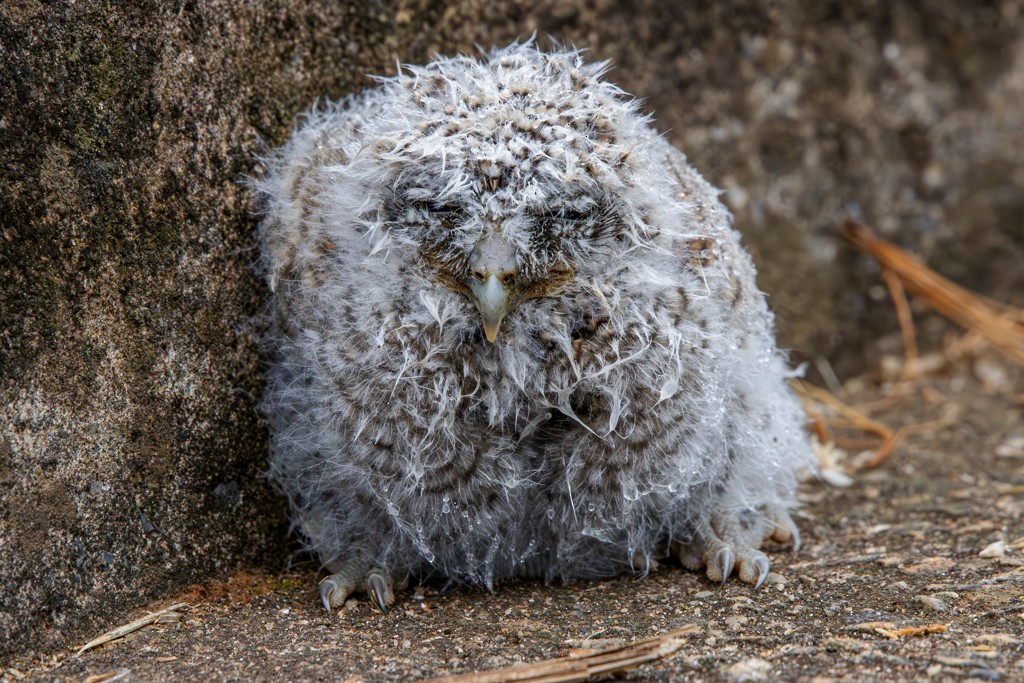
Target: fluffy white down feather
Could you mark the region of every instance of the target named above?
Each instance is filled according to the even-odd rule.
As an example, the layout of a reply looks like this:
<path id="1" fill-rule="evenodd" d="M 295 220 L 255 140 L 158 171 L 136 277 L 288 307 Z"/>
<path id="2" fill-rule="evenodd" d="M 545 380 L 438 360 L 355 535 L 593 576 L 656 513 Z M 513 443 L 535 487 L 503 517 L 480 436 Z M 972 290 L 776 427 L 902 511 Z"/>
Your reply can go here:
<path id="1" fill-rule="evenodd" d="M 582 578 L 641 571 L 673 547 L 699 541 L 700 530 L 730 520 L 742 522 L 755 548 L 771 530 L 770 510 L 792 510 L 799 474 L 812 463 L 800 406 L 784 382 L 787 366 L 774 344 L 771 315 L 755 283 L 755 270 L 717 193 L 649 124 L 632 99 L 602 78 L 605 64 L 586 64 L 577 51 L 542 52 L 528 43 L 496 50 L 481 60 L 459 56 L 412 68 L 359 95 L 321 106 L 306 114 L 259 184 L 267 213 L 260 230 L 265 272 L 274 292 L 271 360 L 265 406 L 272 428 L 271 477 L 288 496 L 297 529 L 332 572 L 344 564 L 382 568 L 392 576 L 437 574 L 490 587 L 503 577 Z M 494 344 L 482 337 L 480 313 L 459 283 L 474 246 L 493 233 L 515 248 L 519 275 L 535 289 L 506 315 Z"/>

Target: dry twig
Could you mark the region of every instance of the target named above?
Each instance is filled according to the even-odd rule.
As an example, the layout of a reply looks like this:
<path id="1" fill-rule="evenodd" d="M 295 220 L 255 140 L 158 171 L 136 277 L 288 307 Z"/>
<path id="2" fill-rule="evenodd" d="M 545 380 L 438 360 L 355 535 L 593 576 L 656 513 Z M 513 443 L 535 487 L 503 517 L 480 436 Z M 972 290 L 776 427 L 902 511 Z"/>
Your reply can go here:
<path id="1" fill-rule="evenodd" d="M 879 436 L 883 441 L 892 439 L 894 435 L 893 430 L 887 426 L 874 420 L 863 412 L 845 403 L 833 394 L 827 390 L 816 386 L 795 380 L 792 384 L 798 394 L 805 402 L 812 400 L 832 408 L 839 415 L 848 420 L 850 424 L 857 428 Z"/>
<path id="2" fill-rule="evenodd" d="M 876 629 L 880 634 L 894 640 L 897 640 L 905 636 L 911 636 L 926 635 L 932 633 L 938 633 L 947 630 L 947 626 L 940 624 L 927 624 L 929 625 L 914 627 L 906 627 L 894 629 L 886 628 L 880 628 Z"/>
<path id="3" fill-rule="evenodd" d="M 939 312 L 967 329 L 963 345 L 966 350 L 979 337 L 984 338 L 1005 356 L 1019 363 L 1024 363 L 1024 311 L 969 292 L 941 276 L 892 243 L 880 238 L 866 226 L 852 219 L 846 219 L 842 232 L 853 244 L 878 260 L 897 311 L 906 355 L 901 377 L 906 380 L 913 374 L 925 369 L 917 349 L 911 312 L 906 299 L 906 291 L 923 298 Z M 955 415 L 947 415 L 940 419 L 894 430 L 870 417 L 863 411 L 848 405 L 829 391 L 795 381 L 793 385 L 803 401 L 808 414 L 813 420 L 820 443 L 834 442 L 827 425 L 815 403 L 827 406 L 851 426 L 878 436 L 882 442 L 871 458 L 862 464 L 859 469 L 873 468 L 888 459 L 898 444 L 909 434 L 948 425 L 955 419 Z"/>
<path id="4" fill-rule="evenodd" d="M 117 681 L 125 679 L 132 674 L 130 670 L 125 669 L 123 670 L 114 670 L 103 673 L 90 676 L 85 679 L 83 683 L 113 683 Z"/>
<path id="5" fill-rule="evenodd" d="M 863 412 L 845 403 L 829 391 L 794 379 L 791 384 L 804 404 L 805 410 L 814 420 L 820 443 L 834 443 L 835 439 L 829 434 L 823 418 L 815 406 L 815 402 L 828 406 L 854 427 L 875 435 L 883 440 L 874 454 L 862 468 L 874 467 L 885 461 L 904 437 L 906 432 L 902 429 L 896 431 L 873 419 Z M 827 440 L 822 438 L 823 434 L 828 436 Z"/>
<path id="6" fill-rule="evenodd" d="M 906 296 L 905 290 L 899 277 L 895 272 L 888 268 L 883 268 L 882 273 L 889 289 L 892 300 L 896 309 L 905 351 L 905 361 L 901 375 L 906 378 L 915 371 L 918 361 L 918 352 L 912 314 Z"/>
<path id="7" fill-rule="evenodd" d="M 850 426 L 867 432 L 880 438 L 882 442 L 871 457 L 856 469 L 870 469 L 876 467 L 889 458 L 894 450 L 907 435 L 945 428 L 954 423 L 959 417 L 959 412 L 955 410 L 947 410 L 944 415 L 936 419 L 904 426 L 894 430 L 867 415 L 863 410 L 849 405 L 825 389 L 796 380 L 792 380 L 791 385 L 803 402 L 807 413 L 816 422 L 824 422 L 824 418 L 817 409 L 815 402 L 829 407 Z M 836 443 L 830 434 L 827 442 L 820 437 L 823 428 L 827 434 L 827 427 L 815 427 L 821 443 Z"/>
<path id="8" fill-rule="evenodd" d="M 879 237 L 864 224 L 848 218 L 843 225 L 843 235 L 855 245 L 879 261 L 885 271 L 894 274 L 903 288 L 924 299 L 939 312 L 968 330 L 976 331 L 1006 357 L 1024 365 L 1024 310 L 972 293 L 938 274 L 895 245 Z M 902 328 L 904 316 L 909 315 L 898 306 Z M 904 339 L 913 332 L 904 327 Z"/>
<path id="9" fill-rule="evenodd" d="M 864 622 L 847 627 L 843 630 L 860 631 L 878 634 L 894 640 L 897 640 L 905 636 L 916 636 L 942 632 L 948 629 L 946 625 L 932 623 L 922 626 L 897 627 L 893 622 L 883 621 L 876 621 L 872 622 Z"/>
<path id="10" fill-rule="evenodd" d="M 177 616 L 177 610 L 190 607 L 189 603 L 179 603 L 146 615 L 118 628 L 112 630 L 88 642 L 74 656 L 79 656 L 89 650 L 125 636 L 165 617 L 171 615 Z"/>
<path id="11" fill-rule="evenodd" d="M 613 648 L 581 655 L 563 657 L 529 664 L 512 666 L 487 672 L 447 676 L 431 679 L 430 683 L 568 683 L 584 681 L 596 676 L 628 670 L 672 655 L 682 647 L 685 641 L 682 637 L 700 631 L 698 625 L 687 625 L 656 637 Z"/>

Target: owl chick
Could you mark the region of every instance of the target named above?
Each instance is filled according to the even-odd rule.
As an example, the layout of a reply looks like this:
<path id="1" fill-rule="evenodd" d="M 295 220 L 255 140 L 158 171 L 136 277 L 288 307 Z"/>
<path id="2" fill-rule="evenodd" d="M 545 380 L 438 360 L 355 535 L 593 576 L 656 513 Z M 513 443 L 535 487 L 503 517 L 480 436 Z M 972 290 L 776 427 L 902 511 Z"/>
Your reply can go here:
<path id="1" fill-rule="evenodd" d="M 260 232 L 266 275 L 273 293 L 272 358 L 265 405 L 272 427 L 270 474 L 289 499 L 295 525 L 331 573 L 320 585 L 325 608 L 339 607 L 354 590 L 366 590 L 383 611 L 410 576 L 438 575 L 490 588 L 501 578 L 579 579 L 647 571 L 655 560 L 669 555 L 723 583 L 735 568 L 741 581 L 761 585 L 770 567 L 761 545 L 767 539 L 800 545 L 791 514 L 800 471 L 812 464 L 800 407 L 784 382 L 788 367 L 774 345 L 772 317 L 719 194 L 652 128 L 634 100 L 602 78 L 607 64 L 585 64 L 577 51 L 543 52 L 528 42 L 496 50 L 483 59 L 443 58 L 381 81 L 381 86 L 310 111 L 274 158 L 260 186 L 267 210 Z"/>

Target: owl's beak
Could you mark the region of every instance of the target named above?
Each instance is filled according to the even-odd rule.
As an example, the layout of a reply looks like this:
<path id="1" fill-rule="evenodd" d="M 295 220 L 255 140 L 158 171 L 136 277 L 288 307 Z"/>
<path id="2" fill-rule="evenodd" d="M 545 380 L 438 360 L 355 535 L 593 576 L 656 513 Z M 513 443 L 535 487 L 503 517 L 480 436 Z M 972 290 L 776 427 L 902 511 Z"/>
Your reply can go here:
<path id="1" fill-rule="evenodd" d="M 497 338 L 503 318 L 508 313 L 518 268 L 513 245 L 499 234 L 493 234 L 477 244 L 470 258 L 470 276 L 466 283 L 481 315 L 485 335 L 489 343 L 494 343 Z"/>
<path id="2" fill-rule="evenodd" d="M 495 274 L 490 274 L 484 282 L 475 281 L 470 285 L 476 305 L 481 314 L 484 331 L 488 342 L 494 343 L 498 335 L 501 323 L 508 310 L 509 297 L 506 288 Z"/>

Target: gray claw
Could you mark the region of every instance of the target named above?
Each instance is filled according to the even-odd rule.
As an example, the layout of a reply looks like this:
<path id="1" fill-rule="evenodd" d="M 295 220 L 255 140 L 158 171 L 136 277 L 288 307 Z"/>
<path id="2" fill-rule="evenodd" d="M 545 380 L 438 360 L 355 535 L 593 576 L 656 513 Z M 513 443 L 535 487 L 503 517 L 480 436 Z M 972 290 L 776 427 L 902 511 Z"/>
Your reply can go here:
<path id="1" fill-rule="evenodd" d="M 795 522 L 791 518 L 787 518 L 787 527 L 790 533 L 792 541 L 792 552 L 795 553 L 799 552 L 801 545 L 801 537 L 800 532 Z"/>
<path id="2" fill-rule="evenodd" d="M 722 576 L 721 585 L 724 586 L 732 572 L 735 564 L 735 557 L 734 553 L 731 549 L 726 547 L 719 550 L 714 557 L 714 564 L 721 572 Z"/>
<path id="3" fill-rule="evenodd" d="M 783 544 L 790 543 L 792 546 L 792 552 L 797 553 L 801 546 L 801 538 L 799 529 L 794 521 L 788 512 L 782 509 L 778 509 L 768 513 L 774 526 L 771 536 L 772 539 Z"/>
<path id="4" fill-rule="evenodd" d="M 337 589 L 337 586 L 332 576 L 326 577 L 320 582 L 319 591 L 322 603 L 328 614 L 332 613 L 331 604 L 331 598 Z"/>
<path id="5" fill-rule="evenodd" d="M 757 557 L 754 561 L 758 571 L 758 577 L 755 585 L 755 589 L 760 588 L 764 582 L 769 572 L 770 566 L 766 557 Z"/>
<path id="6" fill-rule="evenodd" d="M 386 603 L 386 599 L 389 591 L 387 579 L 381 570 L 375 569 L 367 574 L 366 581 L 367 591 L 374 601 L 378 609 L 384 614 L 388 614 L 388 608 Z"/>

